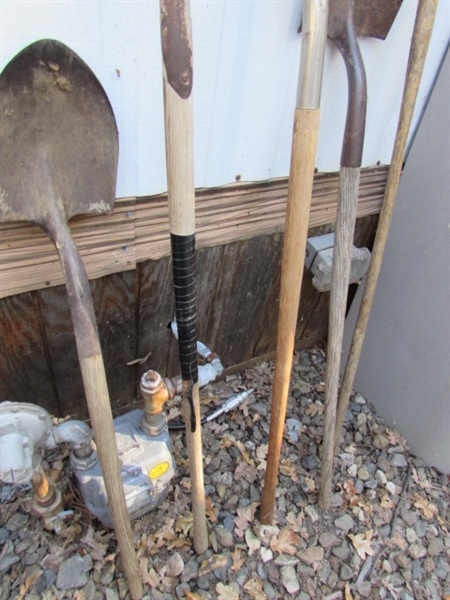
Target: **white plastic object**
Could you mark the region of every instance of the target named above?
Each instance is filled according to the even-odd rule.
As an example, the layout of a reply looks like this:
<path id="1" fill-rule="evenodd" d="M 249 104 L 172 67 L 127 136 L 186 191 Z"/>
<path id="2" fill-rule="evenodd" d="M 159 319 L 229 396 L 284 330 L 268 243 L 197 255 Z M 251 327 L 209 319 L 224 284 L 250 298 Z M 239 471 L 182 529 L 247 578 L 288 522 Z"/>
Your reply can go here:
<path id="1" fill-rule="evenodd" d="M 305 261 L 305 266 L 313 273 L 313 278 L 312 282 L 314 287 L 321 292 L 329 291 L 331 287 L 331 278 L 333 265 L 334 233 L 307 239 L 307 245 Z M 371 254 L 367 248 L 357 248 L 352 245 L 351 256 L 351 267 L 349 283 L 354 283 L 360 280 L 368 270 Z"/>

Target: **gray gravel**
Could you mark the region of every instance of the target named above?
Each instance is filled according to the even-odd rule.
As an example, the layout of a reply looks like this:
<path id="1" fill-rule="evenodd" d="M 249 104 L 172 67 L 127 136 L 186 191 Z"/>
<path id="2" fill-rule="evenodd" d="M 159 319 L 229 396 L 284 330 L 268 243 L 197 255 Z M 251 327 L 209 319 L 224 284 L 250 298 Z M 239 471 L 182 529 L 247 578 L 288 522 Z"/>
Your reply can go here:
<path id="1" fill-rule="evenodd" d="M 396 430 L 388 428 L 359 393 L 353 396 L 347 416 L 346 428 L 335 463 L 334 485 L 330 511 L 323 513 L 317 503 L 320 468 L 320 444 L 322 436 L 325 359 L 323 349 L 316 347 L 295 356 L 280 467 L 274 525 L 267 527 L 258 522 L 258 507 L 263 487 L 268 440 L 273 363 L 266 363 L 202 389 L 202 408 L 209 413 L 227 397 L 249 387 L 255 388 L 254 394 L 241 408 L 206 425 L 203 430 L 205 486 L 211 547 L 200 557 L 192 551 L 188 469 L 184 433 L 171 434 L 178 471 L 167 499 L 157 510 L 132 523 L 147 600 L 167 600 L 175 598 L 234 600 L 238 599 L 355 600 L 359 598 L 395 600 L 450 600 L 449 479 L 408 452 L 407 443 Z M 68 509 L 55 530 L 48 530 L 31 512 L 31 490 L 2 487 L 0 493 L 0 599 L 47 600 L 74 598 L 78 600 L 126 600 L 130 597 L 114 535 L 89 516 L 71 477 L 67 451 L 44 456 L 44 468 L 54 468 Z"/>

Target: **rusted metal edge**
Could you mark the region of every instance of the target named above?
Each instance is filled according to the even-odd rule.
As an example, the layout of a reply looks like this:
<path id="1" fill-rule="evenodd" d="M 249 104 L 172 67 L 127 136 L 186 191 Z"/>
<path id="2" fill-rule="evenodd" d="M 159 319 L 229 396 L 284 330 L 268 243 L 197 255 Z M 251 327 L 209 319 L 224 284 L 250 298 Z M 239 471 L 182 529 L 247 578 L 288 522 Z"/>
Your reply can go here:
<path id="1" fill-rule="evenodd" d="M 168 82 L 175 91 L 181 98 L 188 99 L 192 91 L 193 79 L 192 52 L 192 47 L 189 22 L 186 3 L 184 0 L 161 0 L 160 4 L 161 14 L 161 30 L 162 50 L 163 60 Z"/>

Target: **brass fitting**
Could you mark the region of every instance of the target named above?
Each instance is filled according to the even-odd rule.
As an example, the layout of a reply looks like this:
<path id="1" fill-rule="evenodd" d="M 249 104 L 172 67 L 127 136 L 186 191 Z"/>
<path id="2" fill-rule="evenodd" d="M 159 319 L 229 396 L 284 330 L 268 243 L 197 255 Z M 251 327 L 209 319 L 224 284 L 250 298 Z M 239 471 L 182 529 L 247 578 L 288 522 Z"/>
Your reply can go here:
<path id="1" fill-rule="evenodd" d="M 41 466 L 37 467 L 30 480 L 34 490 L 34 496 L 32 505 L 33 511 L 36 515 L 47 519 L 61 512 L 62 508 L 62 496 L 60 491 L 50 484 Z"/>
<path id="2" fill-rule="evenodd" d="M 165 378 L 163 379 L 157 371 L 149 370 L 141 376 L 140 388 L 144 403 L 143 407 L 144 415 L 140 426 L 147 435 L 159 435 L 167 426 L 167 420 L 162 412 L 164 404 L 175 395 L 175 386 L 172 380 Z"/>

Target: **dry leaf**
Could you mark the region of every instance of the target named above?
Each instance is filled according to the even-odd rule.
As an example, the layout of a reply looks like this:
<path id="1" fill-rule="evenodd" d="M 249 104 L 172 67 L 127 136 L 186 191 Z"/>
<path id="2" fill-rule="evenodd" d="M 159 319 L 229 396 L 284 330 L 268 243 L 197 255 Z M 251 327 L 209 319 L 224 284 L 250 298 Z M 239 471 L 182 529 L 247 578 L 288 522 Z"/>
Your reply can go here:
<path id="1" fill-rule="evenodd" d="M 76 589 L 73 596 L 74 600 L 86 600 L 86 594 L 83 590 L 77 589 Z"/>
<path id="2" fill-rule="evenodd" d="M 236 547 L 231 555 L 232 563 L 231 568 L 233 572 L 237 572 L 238 571 L 242 568 L 245 563 L 245 558 L 241 558 L 241 549 L 237 547 Z"/>
<path id="3" fill-rule="evenodd" d="M 305 477 L 305 482 L 309 492 L 314 492 L 315 490 L 315 482 L 312 478 L 308 477 Z"/>
<path id="4" fill-rule="evenodd" d="M 146 356 L 142 358 L 138 358 L 133 360 L 126 363 L 127 366 L 132 366 L 136 364 L 140 365 L 144 363 L 145 363 L 152 353 L 152 351 L 149 351 Z"/>
<path id="5" fill-rule="evenodd" d="M 263 444 L 259 446 L 256 451 L 256 455 L 258 459 L 263 460 L 267 457 L 268 449 L 268 444 Z"/>
<path id="6" fill-rule="evenodd" d="M 171 557 L 168 563 L 168 567 L 167 574 L 168 577 L 178 577 L 182 572 L 184 568 L 184 562 L 181 556 L 177 551 Z"/>
<path id="7" fill-rule="evenodd" d="M 203 561 L 200 567 L 198 575 L 200 577 L 204 576 L 218 568 L 226 567 L 227 561 L 227 557 L 223 555 L 213 554 L 210 558 Z"/>
<path id="8" fill-rule="evenodd" d="M 353 597 L 350 590 L 350 586 L 349 582 L 346 582 L 344 590 L 345 590 L 345 600 L 353 600 Z"/>
<path id="9" fill-rule="evenodd" d="M 245 539 L 249 548 L 249 553 L 247 554 L 251 555 L 255 552 L 261 548 L 261 542 L 258 537 L 254 534 L 251 528 L 248 528 L 245 533 Z"/>
<path id="10" fill-rule="evenodd" d="M 344 489 L 347 491 L 344 495 L 344 499 L 348 502 L 348 506 L 351 507 L 355 506 L 358 503 L 359 499 L 359 495 L 352 481 L 350 480 L 346 480 L 344 484 Z"/>
<path id="11" fill-rule="evenodd" d="M 181 548 L 187 546 L 189 547 L 192 546 L 192 541 L 187 538 L 183 536 L 180 536 L 174 540 L 167 542 L 166 547 L 170 550 L 174 549 L 175 548 Z"/>
<path id="12" fill-rule="evenodd" d="M 255 465 L 244 445 L 241 441 L 236 440 L 234 436 L 230 435 L 226 435 L 222 437 L 221 447 L 225 449 L 230 448 L 228 447 L 233 446 L 237 448 L 241 454 L 243 459 L 250 465 Z"/>
<path id="13" fill-rule="evenodd" d="M 177 519 L 175 527 L 177 531 L 182 532 L 186 537 L 193 526 L 193 516 L 192 512 L 188 511 L 184 515 L 180 515 Z"/>
<path id="14" fill-rule="evenodd" d="M 290 524 L 292 529 L 296 532 L 300 532 L 304 522 L 304 514 L 303 509 L 298 513 L 297 517 L 294 512 L 290 511 L 287 515 L 286 517 L 286 521 Z"/>
<path id="15" fill-rule="evenodd" d="M 157 588 L 160 583 L 160 577 L 152 567 L 148 572 L 148 563 L 149 559 L 146 557 L 141 557 L 139 560 L 139 570 L 141 577 L 143 583 L 148 585 L 153 588 Z"/>
<path id="16" fill-rule="evenodd" d="M 42 571 L 38 571 L 28 576 L 24 583 L 21 584 L 19 590 L 19 595 L 16 600 L 22 600 L 34 582 L 40 575 Z"/>
<path id="17" fill-rule="evenodd" d="M 438 512 L 437 506 L 429 502 L 418 493 L 414 493 L 413 496 L 415 500 L 414 506 L 422 511 L 424 518 L 431 521 Z"/>
<path id="18" fill-rule="evenodd" d="M 305 413 L 306 414 L 312 417 L 316 416 L 317 415 L 322 415 L 324 412 L 324 407 L 321 403 L 317 402 L 311 404 L 306 408 Z"/>
<path id="19" fill-rule="evenodd" d="M 352 534 L 348 534 L 348 536 L 352 541 L 352 543 L 358 554 L 362 560 L 365 560 L 367 554 L 373 557 L 374 551 L 371 540 L 373 535 L 373 530 L 369 530 L 364 533 L 361 533 L 356 535 Z"/>
<path id="20" fill-rule="evenodd" d="M 108 544 L 99 543 L 95 538 L 95 533 L 93 527 L 89 526 L 87 531 L 84 537 L 80 539 L 80 543 L 84 544 L 89 548 L 89 552 L 91 556 L 94 561 L 102 561 L 106 555 Z"/>
<path id="21" fill-rule="evenodd" d="M 273 554 L 269 547 L 267 548 L 263 546 L 262 548 L 261 546 L 260 552 L 261 558 L 264 563 L 271 561 L 273 558 Z"/>
<path id="22" fill-rule="evenodd" d="M 253 598 L 256 600 L 266 600 L 267 597 L 263 590 L 263 585 L 262 581 L 256 573 L 252 573 L 249 579 L 244 586 L 244 590 Z"/>
<path id="23" fill-rule="evenodd" d="M 395 507 L 395 504 L 390 497 L 386 494 L 384 494 L 381 498 L 380 502 L 380 506 L 383 508 L 387 508 L 391 509 Z"/>
<path id="24" fill-rule="evenodd" d="M 204 596 L 202 596 L 194 592 L 190 592 L 189 590 L 184 590 L 184 593 L 187 600 L 204 600 Z"/>
<path id="25" fill-rule="evenodd" d="M 257 477 L 257 473 L 255 467 L 247 463 L 248 462 L 240 461 L 237 466 L 234 473 L 234 479 L 237 480 L 243 478 L 250 483 L 250 484 L 254 482 Z"/>
<path id="26" fill-rule="evenodd" d="M 239 593 L 235 591 L 235 589 L 231 586 L 224 585 L 223 583 L 218 583 L 215 588 L 218 595 L 216 600 L 239 600 Z"/>
<path id="27" fill-rule="evenodd" d="M 263 544 L 269 545 L 272 537 L 279 534 L 281 530 L 277 526 L 260 524 L 259 522 L 256 522 L 253 527 L 256 534 Z"/>
<path id="28" fill-rule="evenodd" d="M 234 520 L 236 527 L 235 533 L 238 537 L 242 538 L 245 532 L 249 525 L 254 519 L 256 510 L 259 505 L 259 502 L 254 502 L 246 507 L 242 508 L 237 508 L 236 512 L 238 516 Z"/>
<path id="29" fill-rule="evenodd" d="M 206 515 L 212 523 L 216 523 L 219 513 L 219 508 L 215 507 L 211 498 L 212 497 L 206 497 L 205 502 L 205 509 Z"/>
<path id="30" fill-rule="evenodd" d="M 300 540 L 299 536 L 290 529 L 286 528 L 280 532 L 279 536 L 274 536 L 270 541 L 270 545 L 271 549 L 281 554 L 283 553 L 293 555 L 295 555 L 297 551 L 296 544 L 298 544 Z"/>
<path id="31" fill-rule="evenodd" d="M 281 460 L 279 471 L 284 475 L 290 477 L 294 482 L 298 481 L 297 468 L 297 466 L 288 459 L 285 459 Z"/>

